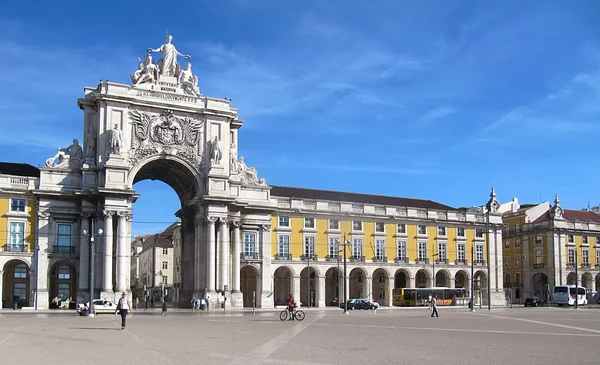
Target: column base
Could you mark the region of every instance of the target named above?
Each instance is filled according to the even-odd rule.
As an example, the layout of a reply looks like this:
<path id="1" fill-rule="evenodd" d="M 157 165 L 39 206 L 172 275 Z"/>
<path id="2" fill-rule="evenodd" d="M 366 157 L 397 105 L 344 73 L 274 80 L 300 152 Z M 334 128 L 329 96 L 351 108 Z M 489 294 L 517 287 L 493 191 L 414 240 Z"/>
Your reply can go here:
<path id="1" fill-rule="evenodd" d="M 260 308 L 274 308 L 274 303 L 273 299 L 272 292 L 261 292 L 260 304 Z"/>
<path id="2" fill-rule="evenodd" d="M 115 302 L 116 300 L 116 293 L 111 289 L 102 289 L 102 290 L 100 293 L 100 299 L 111 300 L 109 301 Z"/>
<path id="3" fill-rule="evenodd" d="M 244 305 L 243 300 L 243 294 L 239 291 L 235 291 L 230 294 L 230 299 L 231 307 L 234 308 L 243 308 Z"/>

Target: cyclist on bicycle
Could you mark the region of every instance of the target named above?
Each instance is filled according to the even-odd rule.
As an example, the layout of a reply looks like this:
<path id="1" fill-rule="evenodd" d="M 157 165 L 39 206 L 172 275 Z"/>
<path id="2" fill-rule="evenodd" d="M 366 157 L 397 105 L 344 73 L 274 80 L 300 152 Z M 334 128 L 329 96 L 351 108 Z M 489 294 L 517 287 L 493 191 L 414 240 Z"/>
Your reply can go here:
<path id="1" fill-rule="evenodd" d="M 288 319 L 294 321 L 294 313 L 295 303 L 294 298 L 292 294 L 289 295 L 288 306 L 288 310 L 290 315 L 290 319 Z"/>

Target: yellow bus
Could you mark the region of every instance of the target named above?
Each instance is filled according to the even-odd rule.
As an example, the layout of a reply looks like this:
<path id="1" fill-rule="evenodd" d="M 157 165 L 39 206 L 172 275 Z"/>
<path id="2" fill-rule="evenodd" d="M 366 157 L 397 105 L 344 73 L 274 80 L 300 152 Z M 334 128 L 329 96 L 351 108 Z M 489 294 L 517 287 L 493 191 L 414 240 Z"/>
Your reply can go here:
<path id="1" fill-rule="evenodd" d="M 399 288 L 393 289 L 393 306 L 427 306 L 428 302 L 429 296 L 437 295 L 437 305 L 442 306 L 452 306 L 457 305 L 457 302 L 464 303 L 466 304 L 466 288 L 461 288 L 433 287 L 435 288 Z"/>

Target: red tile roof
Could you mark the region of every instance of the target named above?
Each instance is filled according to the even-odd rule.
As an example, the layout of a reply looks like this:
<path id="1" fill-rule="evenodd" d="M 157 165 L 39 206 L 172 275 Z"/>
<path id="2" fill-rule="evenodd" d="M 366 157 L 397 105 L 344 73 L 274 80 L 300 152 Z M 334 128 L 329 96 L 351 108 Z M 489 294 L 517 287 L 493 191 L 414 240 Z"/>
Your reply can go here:
<path id="1" fill-rule="evenodd" d="M 596 213 L 590 211 L 570 210 L 565 209 L 563 216 L 564 219 L 570 221 L 583 222 L 588 223 L 586 222 L 600 223 L 600 216 Z M 543 214 L 532 223 L 547 221 L 551 219 L 550 209 Z"/>

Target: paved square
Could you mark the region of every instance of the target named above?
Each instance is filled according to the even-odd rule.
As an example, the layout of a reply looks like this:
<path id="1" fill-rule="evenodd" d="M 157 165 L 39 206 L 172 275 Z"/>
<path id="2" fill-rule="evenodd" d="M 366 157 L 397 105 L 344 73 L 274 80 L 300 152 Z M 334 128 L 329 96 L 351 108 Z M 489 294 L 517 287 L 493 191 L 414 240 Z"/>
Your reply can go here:
<path id="1" fill-rule="evenodd" d="M 419 309 L 383 309 L 376 311 L 354 311 L 347 315 L 335 310 L 307 310 L 304 322 L 280 322 L 276 311 L 226 313 L 196 313 L 172 310 L 164 317 L 155 312 L 140 312 L 129 317 L 127 330 L 120 331 L 120 318 L 113 315 L 102 315 L 92 318 L 61 314 L 0 314 L 0 351 L 2 363 L 37 364 L 197 364 L 409 364 L 419 363 L 454 364 L 557 364 L 561 363 L 600 364 L 600 309 L 524 308 L 481 310 L 471 313 L 463 309 L 440 309 L 440 318 L 430 318 L 427 308 Z"/>

